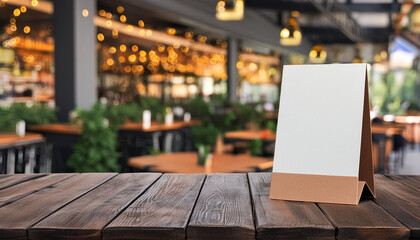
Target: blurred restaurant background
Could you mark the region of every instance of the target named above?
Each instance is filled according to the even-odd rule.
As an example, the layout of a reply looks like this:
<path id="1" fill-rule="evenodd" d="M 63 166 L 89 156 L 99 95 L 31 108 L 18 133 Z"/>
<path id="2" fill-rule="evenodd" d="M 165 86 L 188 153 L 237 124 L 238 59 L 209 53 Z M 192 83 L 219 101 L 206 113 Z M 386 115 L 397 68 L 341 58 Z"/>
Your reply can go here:
<path id="1" fill-rule="evenodd" d="M 282 66 L 293 64 L 367 63 L 371 112 L 374 168 L 376 173 L 405 174 L 420 174 L 420 2 L 416 0 L 159 0 L 0 0 L 0 173 L 67 172 L 128 172 L 147 171 L 193 173 L 271 171 L 281 88 Z"/>

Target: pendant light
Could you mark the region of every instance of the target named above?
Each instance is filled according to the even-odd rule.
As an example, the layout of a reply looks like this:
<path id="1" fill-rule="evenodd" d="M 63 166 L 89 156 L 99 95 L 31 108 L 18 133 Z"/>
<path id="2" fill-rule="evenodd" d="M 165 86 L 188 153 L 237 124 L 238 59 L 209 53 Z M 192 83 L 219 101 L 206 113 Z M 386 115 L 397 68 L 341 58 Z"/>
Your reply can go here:
<path id="1" fill-rule="evenodd" d="M 297 20 L 296 20 L 300 13 L 296 11 L 292 11 L 290 17 L 287 22 L 286 26 L 281 30 L 280 35 L 280 44 L 286 46 L 297 46 L 301 44 L 302 36 Z"/>
<path id="2" fill-rule="evenodd" d="M 244 4 L 243 0 L 219 0 L 216 7 L 216 19 L 217 19 L 221 21 L 238 21 L 243 19 L 244 13 Z"/>
<path id="3" fill-rule="evenodd" d="M 309 61 L 312 63 L 325 63 L 327 55 L 327 53 L 325 49 L 322 45 L 314 45 L 309 54 Z"/>

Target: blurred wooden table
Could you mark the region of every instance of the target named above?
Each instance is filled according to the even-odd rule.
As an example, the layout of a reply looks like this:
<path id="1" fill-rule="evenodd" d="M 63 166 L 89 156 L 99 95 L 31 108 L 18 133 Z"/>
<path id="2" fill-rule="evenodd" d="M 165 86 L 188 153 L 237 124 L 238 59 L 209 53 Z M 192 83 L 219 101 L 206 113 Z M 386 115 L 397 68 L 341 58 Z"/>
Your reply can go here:
<path id="1" fill-rule="evenodd" d="M 410 116 L 395 116 L 394 122 L 401 124 L 403 124 L 407 127 L 403 133 L 404 138 L 414 147 L 414 145 L 420 143 L 420 116 L 418 115 L 414 115 Z"/>
<path id="2" fill-rule="evenodd" d="M 142 155 L 148 153 L 150 147 L 159 150 L 162 141 L 164 150 L 170 152 L 172 148 L 172 142 L 178 139 L 182 136 L 182 147 L 190 146 L 188 150 L 192 150 L 191 135 L 187 129 L 191 126 L 200 124 L 200 121 L 191 120 L 190 122 L 176 121 L 172 124 L 168 124 L 153 122 L 150 128 L 145 129 L 141 122 L 137 123 L 129 122 L 120 126 L 118 135 L 122 154 L 124 159 L 121 163 L 124 171 L 128 170 L 125 161 L 130 156 Z M 54 160 L 52 166 L 52 172 L 68 172 L 66 162 L 73 152 L 73 145 L 77 143 L 78 139 L 82 133 L 81 127 L 76 125 L 72 125 L 68 123 L 58 123 L 56 124 L 50 124 L 33 126 L 28 129 L 31 131 L 42 133 L 49 142 L 54 144 L 53 152 Z"/>
<path id="3" fill-rule="evenodd" d="M 375 176 L 376 199 L 362 199 L 358 206 L 333 204 L 319 204 L 308 202 L 295 202 L 269 199 L 271 173 L 209 174 L 176 174 L 142 173 L 116 174 L 112 173 L 88 173 L 84 174 L 65 174 L 0 176 L 0 239 L 104 239 L 187 239 L 233 239 L 237 240 L 270 239 L 420 239 L 420 176 Z"/>
<path id="4" fill-rule="evenodd" d="M 36 152 L 39 148 L 41 152 L 40 155 L 40 172 L 50 172 L 50 162 L 47 162 L 46 151 L 46 146 L 39 147 L 41 145 L 45 145 L 45 140 L 41 134 L 31 133 L 26 133 L 25 136 L 21 137 L 13 133 L 0 133 L 0 173 L 14 174 L 16 169 L 15 170 L 16 160 L 16 151 L 20 152 L 17 155 L 18 159 L 18 166 L 24 168 L 24 173 L 32 173 L 34 170 L 36 162 Z M 23 162 L 20 164 L 19 166 L 19 162 Z"/>
<path id="5" fill-rule="evenodd" d="M 159 172 L 178 173 L 221 173 L 244 172 L 248 172 L 253 171 L 261 165 L 264 166 L 271 163 L 272 166 L 272 162 L 269 158 L 255 157 L 245 154 L 240 154 L 236 155 L 230 154 L 213 154 L 213 157 L 211 169 L 206 170 L 205 167 L 197 164 L 198 160 L 198 156 L 197 152 L 182 152 L 178 153 L 167 153 L 154 156 L 144 156 L 129 158 L 128 165 L 135 168 L 143 169 L 147 168 L 153 171 Z"/>
<path id="6" fill-rule="evenodd" d="M 405 126 L 401 124 L 389 123 L 372 123 L 371 130 L 373 137 L 377 142 L 374 141 L 372 146 L 373 156 L 373 164 L 375 173 L 389 173 L 389 158 L 391 153 L 393 149 L 393 135 L 401 135 L 405 129 Z"/>
<path id="7" fill-rule="evenodd" d="M 36 143 L 37 143 L 44 140 L 43 136 L 41 134 L 31 133 L 26 133 L 25 136 L 21 137 L 13 133 L 0 133 L 0 149 L 11 148 L 9 147 L 14 147 Z"/>
<path id="8" fill-rule="evenodd" d="M 274 142 L 276 138 L 276 134 L 268 130 L 240 130 L 238 131 L 234 131 L 226 132 L 224 136 L 227 139 L 233 140 L 237 140 L 252 141 L 256 139 L 261 139 L 259 140 Z"/>

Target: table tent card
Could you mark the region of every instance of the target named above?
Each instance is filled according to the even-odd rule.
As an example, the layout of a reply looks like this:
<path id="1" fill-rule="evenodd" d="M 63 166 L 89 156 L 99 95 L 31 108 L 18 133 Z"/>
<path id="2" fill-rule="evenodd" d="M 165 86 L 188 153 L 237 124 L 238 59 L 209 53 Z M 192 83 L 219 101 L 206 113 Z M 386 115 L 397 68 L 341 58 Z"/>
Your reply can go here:
<path id="1" fill-rule="evenodd" d="M 275 199 L 357 205 L 363 193 L 371 197 L 375 197 L 373 173 L 371 130 L 367 75 L 367 64 L 332 64 L 330 65 L 294 65 L 284 66 L 283 73 L 273 169 L 270 193 L 270 198 Z"/>

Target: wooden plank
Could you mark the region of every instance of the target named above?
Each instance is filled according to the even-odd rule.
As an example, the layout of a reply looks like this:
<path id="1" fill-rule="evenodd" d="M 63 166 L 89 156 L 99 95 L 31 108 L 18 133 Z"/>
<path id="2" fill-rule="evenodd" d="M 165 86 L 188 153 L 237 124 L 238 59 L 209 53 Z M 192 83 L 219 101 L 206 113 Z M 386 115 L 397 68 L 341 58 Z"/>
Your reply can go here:
<path id="1" fill-rule="evenodd" d="M 401 183 L 393 180 L 382 175 L 375 175 L 376 189 L 376 197 L 375 202 L 392 215 L 403 224 L 411 230 L 411 239 L 420 239 L 420 193 Z"/>
<path id="2" fill-rule="evenodd" d="M 164 174 L 159 180 L 132 204 L 103 230 L 103 239 L 186 239 L 186 227 L 200 190 L 205 178 L 205 174 Z"/>
<path id="3" fill-rule="evenodd" d="M 256 239 L 303 239 L 307 238 L 314 239 L 335 239 L 335 229 L 315 203 L 286 201 L 276 200 L 270 200 L 269 195 L 271 180 L 271 173 L 248 173 L 249 182 L 254 209 L 256 234 Z"/>
<path id="4" fill-rule="evenodd" d="M 84 194 L 116 175 L 113 173 L 90 173 L 86 174 L 79 174 L 57 183 L 47 188 L 45 188 L 26 197 L 0 208 L 0 235 L 0 239 L 26 239 L 28 228 L 57 210 L 83 194 Z"/>
<path id="5" fill-rule="evenodd" d="M 255 239 L 255 232 L 249 188 L 246 174 L 226 174 L 220 173 L 208 175 L 204 184 L 188 225 L 187 234 L 188 239 L 239 239 Z"/>
<path id="6" fill-rule="evenodd" d="M 0 190 L 3 189 L 7 188 L 20 183 L 33 179 L 45 176 L 45 174 L 15 174 L 11 175 L 1 175 L 0 182 Z"/>
<path id="7" fill-rule="evenodd" d="M 382 240 L 390 239 L 394 240 L 401 239 L 408 239 L 411 231 L 404 226 L 379 206 L 371 200 L 366 199 L 362 199 L 358 205 L 321 204 L 318 205 L 330 221 L 336 228 L 336 238 L 341 239 L 384 239 Z"/>
<path id="8" fill-rule="evenodd" d="M 29 229 L 29 239 L 101 239 L 101 230 L 133 201 L 162 175 L 159 173 L 135 173 L 131 174 L 121 174 L 113 178 L 80 198 L 72 202 L 40 222 L 33 227 Z"/>
<path id="9" fill-rule="evenodd" d="M 44 177 L 39 178 L 28 181 L 22 183 L 2 190 L 0 190 L 0 207 L 4 206 L 10 203 L 20 199 L 24 197 L 56 183 L 75 175 L 76 174 L 55 174 L 51 175 L 48 175 Z"/>
<path id="10" fill-rule="evenodd" d="M 386 176 L 405 185 L 411 188 L 420 192 L 420 176 L 408 175 L 388 175 Z"/>

